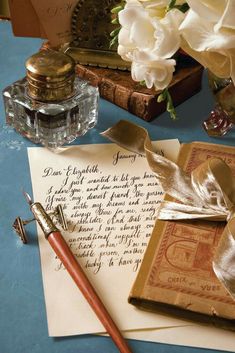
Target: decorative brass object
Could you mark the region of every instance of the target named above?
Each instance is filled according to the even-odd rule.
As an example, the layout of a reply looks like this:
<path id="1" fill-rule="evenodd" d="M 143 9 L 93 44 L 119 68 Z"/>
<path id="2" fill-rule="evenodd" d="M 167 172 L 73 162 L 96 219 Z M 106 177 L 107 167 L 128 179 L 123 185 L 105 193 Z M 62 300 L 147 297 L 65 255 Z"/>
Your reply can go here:
<path id="1" fill-rule="evenodd" d="M 70 97 L 74 94 L 75 64 L 74 60 L 69 56 L 61 52 L 52 50 L 42 50 L 28 58 L 25 65 L 27 70 L 28 90 L 29 96 L 36 100 L 45 102 L 52 101 L 58 101 L 66 99 Z"/>
<path id="2" fill-rule="evenodd" d="M 75 7 L 72 17 L 72 30 L 73 40 L 65 50 L 67 55 L 68 54 L 73 57 L 77 63 L 88 65 L 112 68 L 125 70 L 129 68 L 130 64 L 122 60 L 121 58 L 117 53 L 117 47 L 110 48 L 110 42 L 111 40 L 110 33 L 118 26 L 111 23 L 111 9 L 121 3 L 120 0 L 80 0 Z"/>
<path id="3" fill-rule="evenodd" d="M 26 225 L 34 221 L 38 221 L 39 223 L 39 220 L 35 217 L 29 220 L 24 220 L 20 217 L 16 217 L 16 218 L 12 226 L 16 233 L 20 238 L 23 243 L 26 244 L 28 243 L 27 235 L 26 234 L 25 225 Z M 68 230 L 68 224 L 64 214 L 62 206 L 59 203 L 55 209 L 50 215 L 51 217 L 55 217 L 58 222 L 62 227 L 64 230 Z M 54 225 L 49 224 L 48 226 L 47 221 L 43 221 L 46 228 L 46 229 L 50 229 L 50 230 L 55 228 Z M 36 203 L 36 207 L 33 208 L 35 208 L 39 207 L 39 209 L 38 213 L 40 214 L 41 210 L 41 207 L 39 203 Z M 28 198 L 28 194 L 24 192 L 24 193 Z M 37 213 L 37 210 L 34 212 Z M 47 219 L 47 217 L 43 216 Z"/>

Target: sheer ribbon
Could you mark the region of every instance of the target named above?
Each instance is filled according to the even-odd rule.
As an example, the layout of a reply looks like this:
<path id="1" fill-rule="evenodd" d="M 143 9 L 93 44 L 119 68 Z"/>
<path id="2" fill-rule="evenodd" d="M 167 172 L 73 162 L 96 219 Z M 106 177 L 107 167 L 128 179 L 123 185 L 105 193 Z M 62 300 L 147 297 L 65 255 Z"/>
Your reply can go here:
<path id="1" fill-rule="evenodd" d="M 148 133 L 145 129 L 129 122 L 121 120 L 119 123 L 102 133 L 102 135 L 128 150 L 146 156 L 150 167 L 155 174 L 158 181 L 162 186 L 165 193 L 173 197 L 175 201 L 163 201 L 158 212 L 158 219 L 165 220 L 179 220 L 200 219 L 214 221 L 228 221 L 224 230 L 212 263 L 215 274 L 231 295 L 235 300 L 235 180 L 229 167 L 224 161 L 218 158 L 213 158 L 209 159 L 192 171 L 191 175 L 186 174 L 179 166 L 166 158 L 154 152 Z"/>

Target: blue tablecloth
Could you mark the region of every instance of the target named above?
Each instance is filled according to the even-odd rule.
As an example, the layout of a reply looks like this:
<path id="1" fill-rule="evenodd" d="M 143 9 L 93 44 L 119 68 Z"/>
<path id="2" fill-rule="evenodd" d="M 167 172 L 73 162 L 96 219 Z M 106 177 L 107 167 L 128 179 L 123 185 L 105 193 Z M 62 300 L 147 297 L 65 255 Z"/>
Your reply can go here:
<path id="1" fill-rule="evenodd" d="M 76 353 L 113 353 L 118 351 L 110 339 L 90 335 L 61 338 L 52 338 L 48 337 L 44 300 L 35 225 L 28 226 L 27 230 L 32 233 L 31 237 L 36 240 L 29 245 L 22 246 L 12 229 L 12 223 L 17 215 L 27 219 L 30 215 L 21 192 L 22 187 L 31 194 L 31 185 L 27 153 L 27 146 L 33 146 L 30 142 L 6 127 L 3 103 L 1 97 L 0 104 L 0 233 L 0 353 Z M 104 100 L 100 101 L 98 125 L 75 143 L 82 144 L 108 142 L 98 134 L 121 119 L 126 119 L 139 124 L 148 129 L 152 139 L 162 139 L 177 138 L 182 142 L 197 140 L 233 145 L 235 140 L 235 131 L 230 132 L 227 136 L 219 139 L 210 139 L 201 127 L 202 122 L 207 116 L 213 105 L 213 99 L 208 89 L 207 79 L 204 74 L 202 91 L 177 108 L 178 120 L 173 122 L 166 112 L 149 124 L 112 104 Z M 24 63 L 26 58 L 37 51 L 41 44 L 41 39 L 23 38 L 17 38 L 13 36 L 10 23 L 1 21 L 0 26 L 0 79 L 1 90 L 7 86 L 25 75 Z M 131 340 L 130 345 L 135 353 L 143 352 L 148 353 L 161 352 L 182 353 L 187 352 L 192 353 L 204 351 L 199 349 L 164 344 L 143 342 Z"/>

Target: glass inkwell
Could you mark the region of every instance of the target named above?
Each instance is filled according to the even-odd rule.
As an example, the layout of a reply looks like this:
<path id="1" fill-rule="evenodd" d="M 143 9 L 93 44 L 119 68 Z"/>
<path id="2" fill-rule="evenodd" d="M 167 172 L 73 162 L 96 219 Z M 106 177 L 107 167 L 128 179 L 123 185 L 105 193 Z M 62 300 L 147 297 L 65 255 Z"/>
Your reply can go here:
<path id="1" fill-rule="evenodd" d="M 15 128 L 15 130 L 35 143 L 39 143 L 50 149 L 55 150 L 61 146 L 71 142 L 79 136 L 84 135 L 87 131 L 95 126 L 97 122 L 98 110 L 98 99 L 99 97 L 98 88 L 92 86 L 87 82 L 82 80 L 75 75 L 75 61 L 69 56 L 61 52 L 52 50 L 42 50 L 29 58 L 26 62 L 27 76 L 2 90 L 5 107 L 7 124 Z"/>

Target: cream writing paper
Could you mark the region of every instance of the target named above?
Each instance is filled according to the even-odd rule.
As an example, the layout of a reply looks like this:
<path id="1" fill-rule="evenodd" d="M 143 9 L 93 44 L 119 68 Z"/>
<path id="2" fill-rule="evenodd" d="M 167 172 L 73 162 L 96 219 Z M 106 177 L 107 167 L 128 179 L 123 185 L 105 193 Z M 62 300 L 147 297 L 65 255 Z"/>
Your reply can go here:
<path id="1" fill-rule="evenodd" d="M 127 303 L 127 298 L 136 275 L 145 249 L 152 231 L 158 205 L 162 198 L 162 192 L 149 168 L 145 158 L 124 150 L 113 144 L 70 146 L 61 154 L 55 154 L 43 148 L 29 148 L 28 152 L 33 188 L 34 200 L 42 203 L 49 213 L 59 203 L 63 205 L 66 216 L 69 221 L 69 232 L 62 232 L 66 240 L 90 279 L 116 323 L 122 329 L 134 329 L 184 325 L 183 321 L 137 310 L 131 305 Z M 96 333 L 104 331 L 103 327 L 92 311 L 67 273 L 63 268 L 38 228 L 43 281 L 49 332 L 50 336 L 57 336 L 87 333 Z M 168 158 L 175 159 L 179 148 L 179 142 L 175 140 L 158 143 L 158 150 Z"/>

